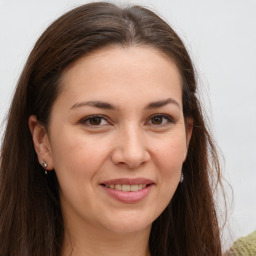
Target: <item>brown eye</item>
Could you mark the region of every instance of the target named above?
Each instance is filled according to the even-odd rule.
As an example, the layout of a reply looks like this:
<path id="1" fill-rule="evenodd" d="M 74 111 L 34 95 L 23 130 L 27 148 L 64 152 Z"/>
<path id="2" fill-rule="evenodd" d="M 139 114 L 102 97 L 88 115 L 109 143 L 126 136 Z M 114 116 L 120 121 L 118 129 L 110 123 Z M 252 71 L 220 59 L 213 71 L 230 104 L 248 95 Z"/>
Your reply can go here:
<path id="1" fill-rule="evenodd" d="M 156 116 L 151 119 L 151 123 L 155 125 L 161 125 L 163 121 L 163 117 L 161 116 Z"/>
<path id="2" fill-rule="evenodd" d="M 174 121 L 172 117 L 168 115 L 162 114 L 158 114 L 153 116 L 149 119 L 148 124 L 155 126 L 158 126 L 161 127 L 159 126 L 163 127 L 161 126 L 167 125 L 173 123 L 174 123 Z"/>
<path id="3" fill-rule="evenodd" d="M 87 126 L 99 126 L 99 127 L 108 125 L 109 124 L 107 120 L 107 119 L 102 116 L 98 115 L 91 115 L 93 116 L 89 116 L 81 120 L 80 123 Z"/>
<path id="4" fill-rule="evenodd" d="M 100 125 L 102 121 L 102 118 L 100 117 L 93 117 L 88 120 L 90 125 Z"/>

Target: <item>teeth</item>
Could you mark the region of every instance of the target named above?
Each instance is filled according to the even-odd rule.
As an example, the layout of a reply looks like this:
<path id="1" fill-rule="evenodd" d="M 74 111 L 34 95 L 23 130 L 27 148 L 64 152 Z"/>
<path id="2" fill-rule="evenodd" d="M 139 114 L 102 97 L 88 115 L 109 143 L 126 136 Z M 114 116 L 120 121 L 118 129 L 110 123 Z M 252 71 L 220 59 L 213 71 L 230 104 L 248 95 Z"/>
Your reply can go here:
<path id="1" fill-rule="evenodd" d="M 122 190 L 122 185 L 118 184 L 119 185 L 115 185 L 115 189 L 118 190 Z"/>
<path id="2" fill-rule="evenodd" d="M 123 184 L 119 184 L 115 185 L 104 185 L 108 188 L 109 188 L 121 191 L 128 192 L 135 192 L 140 190 L 146 187 L 146 184 L 131 185 L 125 184 L 121 185 Z"/>
<path id="3" fill-rule="evenodd" d="M 131 185 L 130 187 L 130 191 L 138 191 L 139 190 L 138 185 Z"/>
<path id="4" fill-rule="evenodd" d="M 127 192 L 131 191 L 131 186 L 129 185 L 122 185 L 122 191 Z"/>

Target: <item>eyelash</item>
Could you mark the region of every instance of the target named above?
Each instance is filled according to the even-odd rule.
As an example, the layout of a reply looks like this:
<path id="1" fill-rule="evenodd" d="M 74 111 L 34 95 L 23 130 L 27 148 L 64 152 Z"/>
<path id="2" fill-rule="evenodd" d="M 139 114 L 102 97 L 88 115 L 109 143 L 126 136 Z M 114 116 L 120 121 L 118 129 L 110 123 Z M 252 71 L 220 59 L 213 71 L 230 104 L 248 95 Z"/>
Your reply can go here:
<path id="1" fill-rule="evenodd" d="M 160 123 L 162 124 L 153 124 L 151 125 L 158 126 L 163 126 L 169 123 L 174 123 L 174 119 L 170 116 L 165 114 L 156 114 L 150 117 L 148 123 L 151 119 L 152 122 L 153 118 L 161 118 L 162 122 L 165 118 L 166 122 L 165 124 Z"/>
<path id="2" fill-rule="evenodd" d="M 92 116 L 87 116 L 87 117 L 82 119 L 80 122 L 81 124 L 85 124 L 90 126 L 93 127 L 99 127 L 107 125 L 105 124 L 101 124 L 103 120 L 107 123 L 109 124 L 109 123 L 111 124 L 108 119 L 104 116 L 100 115 L 90 115 Z M 152 116 L 151 116 L 147 122 L 145 123 L 149 123 L 151 120 L 151 124 L 148 125 L 152 125 L 158 127 L 166 125 L 169 123 L 174 123 L 174 121 L 172 117 L 168 115 L 164 114 L 156 114 Z M 162 121 L 160 124 L 153 124 L 152 122 L 153 118 L 161 118 L 161 122 Z M 92 124 L 93 119 L 97 119 L 93 121 L 99 121 L 99 124 Z M 164 120 L 167 122 L 163 124 L 162 123 L 163 121 Z"/>
<path id="3" fill-rule="evenodd" d="M 80 123 L 89 125 L 90 126 L 96 126 L 94 127 L 98 126 L 102 126 L 100 125 L 96 125 L 89 122 L 92 121 L 94 119 L 100 119 L 100 124 L 102 121 L 103 120 L 104 120 L 109 123 L 108 119 L 104 116 L 100 115 L 91 115 L 87 117 L 82 119 L 80 122 Z"/>

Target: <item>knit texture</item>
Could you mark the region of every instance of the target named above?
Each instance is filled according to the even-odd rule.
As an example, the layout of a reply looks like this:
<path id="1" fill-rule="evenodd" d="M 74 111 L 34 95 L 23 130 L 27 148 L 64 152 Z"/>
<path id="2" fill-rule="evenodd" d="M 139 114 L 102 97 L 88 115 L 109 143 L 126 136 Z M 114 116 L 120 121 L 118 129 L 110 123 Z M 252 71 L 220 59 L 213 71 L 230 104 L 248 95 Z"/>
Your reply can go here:
<path id="1" fill-rule="evenodd" d="M 245 237 L 242 237 L 235 241 L 231 248 L 234 252 L 236 256 L 256 256 L 256 231 L 254 231 L 254 232 Z"/>

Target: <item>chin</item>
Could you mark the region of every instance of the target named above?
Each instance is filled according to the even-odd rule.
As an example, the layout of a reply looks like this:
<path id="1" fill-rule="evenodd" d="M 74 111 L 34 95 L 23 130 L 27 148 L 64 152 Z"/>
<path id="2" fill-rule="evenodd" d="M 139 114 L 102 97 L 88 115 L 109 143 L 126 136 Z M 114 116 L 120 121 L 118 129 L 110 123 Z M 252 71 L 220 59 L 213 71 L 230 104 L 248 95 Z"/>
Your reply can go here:
<path id="1" fill-rule="evenodd" d="M 135 233 L 142 231 L 149 230 L 151 229 L 152 222 L 155 221 L 148 218 L 144 215 L 140 214 L 141 216 L 142 217 L 138 217 L 138 213 L 136 216 L 127 216 L 117 217 L 113 220 L 112 220 L 107 223 L 105 219 L 104 225 L 108 230 L 114 233 L 120 234 Z"/>

